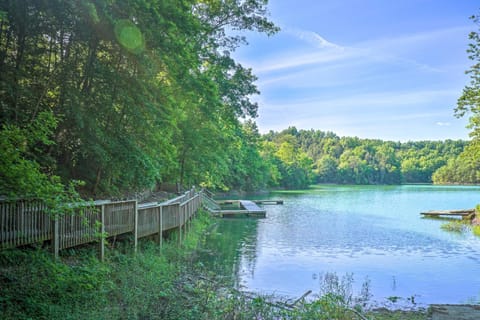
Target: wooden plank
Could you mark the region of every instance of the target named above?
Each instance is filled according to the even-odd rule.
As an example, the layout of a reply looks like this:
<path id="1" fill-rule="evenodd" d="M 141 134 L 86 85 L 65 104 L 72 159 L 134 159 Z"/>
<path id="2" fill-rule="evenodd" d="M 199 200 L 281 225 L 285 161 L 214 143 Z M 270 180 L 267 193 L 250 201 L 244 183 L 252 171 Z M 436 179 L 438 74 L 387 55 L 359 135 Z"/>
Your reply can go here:
<path id="1" fill-rule="evenodd" d="M 253 211 L 247 210 L 218 210 L 212 212 L 213 215 L 221 217 L 250 217 L 265 218 L 266 216 L 266 211 L 264 210 L 257 210 Z"/>
<path id="2" fill-rule="evenodd" d="M 256 204 L 269 205 L 275 205 L 284 204 L 284 200 L 256 200 L 254 201 Z"/>
<path id="3" fill-rule="evenodd" d="M 247 200 L 240 200 L 240 206 L 249 211 L 255 212 L 256 211 L 266 211 L 258 207 L 254 202 Z"/>

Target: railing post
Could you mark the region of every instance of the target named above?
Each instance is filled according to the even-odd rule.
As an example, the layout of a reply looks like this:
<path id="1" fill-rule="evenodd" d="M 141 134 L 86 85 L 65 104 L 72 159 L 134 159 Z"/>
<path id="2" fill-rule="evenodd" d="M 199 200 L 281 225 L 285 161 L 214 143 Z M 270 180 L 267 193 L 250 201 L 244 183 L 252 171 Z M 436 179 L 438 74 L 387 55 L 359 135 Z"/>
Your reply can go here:
<path id="1" fill-rule="evenodd" d="M 163 242 L 162 244 L 163 240 L 163 206 L 160 206 L 159 209 L 159 224 L 158 229 L 159 227 L 158 236 L 158 243 L 161 249 Z"/>
<path id="2" fill-rule="evenodd" d="M 185 220 L 186 218 L 185 227 L 185 238 L 187 233 L 188 232 L 190 231 L 190 221 L 189 217 L 190 205 L 190 201 L 189 199 L 187 205 L 186 203 L 185 212 Z"/>
<path id="3" fill-rule="evenodd" d="M 59 218 L 60 217 L 56 216 L 54 217 L 53 218 L 53 230 L 52 247 L 55 259 L 57 259 L 59 256 L 60 239 L 59 230 Z"/>
<path id="4" fill-rule="evenodd" d="M 138 238 L 138 204 L 136 199 L 134 202 L 134 252 L 137 252 Z"/>
<path id="5" fill-rule="evenodd" d="M 183 238 L 185 241 L 187 233 L 188 218 L 187 213 L 188 215 L 188 203 L 184 206 L 183 210 L 184 224 L 184 231 Z"/>
<path id="6" fill-rule="evenodd" d="M 182 219 L 183 215 L 181 211 L 181 207 L 180 204 L 177 204 L 176 206 L 177 210 L 177 214 L 179 222 L 179 234 L 178 239 L 179 245 L 181 245 L 182 239 Z"/>
<path id="7" fill-rule="evenodd" d="M 105 207 L 102 203 L 101 207 L 100 218 L 100 260 L 104 262 L 105 250 Z"/>

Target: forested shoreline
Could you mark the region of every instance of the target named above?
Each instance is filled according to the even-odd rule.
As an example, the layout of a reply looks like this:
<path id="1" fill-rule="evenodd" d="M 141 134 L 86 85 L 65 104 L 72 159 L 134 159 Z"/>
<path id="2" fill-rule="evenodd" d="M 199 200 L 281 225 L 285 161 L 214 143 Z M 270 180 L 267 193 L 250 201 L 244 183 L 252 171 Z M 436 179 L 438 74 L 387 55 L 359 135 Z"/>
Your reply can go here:
<path id="1" fill-rule="evenodd" d="M 313 183 L 378 184 L 423 183 L 478 183 L 478 164 L 471 158 L 460 156 L 469 143 L 462 141 L 421 141 L 400 143 L 351 137 L 339 137 L 334 133 L 317 130 L 298 130 L 294 127 L 261 135 L 255 122 L 258 106 L 250 97 L 258 93 L 253 72 L 233 59 L 231 54 L 237 47 L 246 43 L 245 32 L 250 30 L 273 36 L 279 29 L 268 19 L 267 0 L 221 2 L 188 0 L 124 1 L 7 0 L 0 3 L 0 150 L 0 195 L 8 197 L 48 197 L 64 193 L 95 197 L 152 189 L 164 182 L 187 186 L 196 185 L 219 190 L 235 189 L 249 191 L 272 188 L 304 188 Z"/>
<path id="2" fill-rule="evenodd" d="M 363 184 L 392 184 L 429 183 L 448 184 L 452 183 L 475 184 L 479 182 L 476 173 L 479 168 L 465 158 L 463 152 L 468 145 L 467 141 L 460 140 L 395 142 L 376 139 L 361 139 L 357 137 L 340 137 L 331 132 L 325 132 L 318 130 L 300 130 L 292 127 L 280 132 L 271 132 L 262 136 L 264 150 L 272 150 L 270 158 L 277 157 L 278 168 L 280 168 L 280 186 L 290 188 L 300 188 L 312 183 Z M 297 172 L 293 175 L 289 175 L 290 172 Z"/>

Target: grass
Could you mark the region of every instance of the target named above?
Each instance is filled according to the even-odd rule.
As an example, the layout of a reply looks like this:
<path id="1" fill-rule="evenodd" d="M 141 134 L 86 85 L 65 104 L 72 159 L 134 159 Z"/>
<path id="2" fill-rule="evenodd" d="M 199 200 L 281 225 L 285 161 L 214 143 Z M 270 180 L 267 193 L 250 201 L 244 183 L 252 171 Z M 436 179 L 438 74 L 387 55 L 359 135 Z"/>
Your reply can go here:
<path id="1" fill-rule="evenodd" d="M 441 229 L 442 229 L 449 232 L 459 233 L 463 233 L 468 229 L 468 225 L 462 220 L 453 220 L 451 221 L 450 221 L 441 225 Z"/>

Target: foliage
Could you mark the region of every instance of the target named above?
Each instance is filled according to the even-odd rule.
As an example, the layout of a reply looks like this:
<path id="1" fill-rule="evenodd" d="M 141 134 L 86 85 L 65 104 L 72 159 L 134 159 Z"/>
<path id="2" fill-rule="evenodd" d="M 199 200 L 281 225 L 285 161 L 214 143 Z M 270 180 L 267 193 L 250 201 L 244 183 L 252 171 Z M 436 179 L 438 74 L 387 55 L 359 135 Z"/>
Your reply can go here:
<path id="1" fill-rule="evenodd" d="M 473 225 L 472 227 L 472 231 L 475 236 L 480 237 L 480 226 L 478 225 Z"/>
<path id="2" fill-rule="evenodd" d="M 478 30 L 470 32 L 469 36 L 470 42 L 469 47 L 467 51 L 469 59 L 472 60 L 473 64 L 466 72 L 470 77 L 470 84 L 466 86 L 457 102 L 457 106 L 455 110 L 457 116 L 461 117 L 470 112 L 471 113 L 470 122 L 470 128 L 474 130 L 470 133 L 474 140 L 478 140 L 479 136 L 479 123 L 480 101 L 479 97 L 480 89 L 480 34 Z M 478 28 L 480 25 L 480 16 L 476 15 L 471 17 L 472 20 Z"/>
<path id="3" fill-rule="evenodd" d="M 0 149 L 2 153 L 0 160 L 0 195 L 10 198 L 34 198 L 43 200 L 49 209 L 49 213 L 53 215 L 62 214 L 72 209 L 68 204 L 83 202 L 76 190 L 77 187 L 82 185 L 82 181 L 71 181 L 66 185 L 62 183 L 60 177 L 51 174 L 53 163 L 48 159 L 41 159 L 42 155 L 40 150 L 54 144 L 50 138 L 52 132 L 56 126 L 56 120 L 50 112 L 40 112 L 35 120 L 23 127 L 19 127 L 13 124 L 4 124 L 0 131 Z M 42 167 L 39 162 L 45 163 Z"/>
<path id="4" fill-rule="evenodd" d="M 466 142 L 447 140 L 442 142 L 426 141 L 408 142 L 404 143 L 378 140 L 362 139 L 355 137 L 339 137 L 333 133 L 316 130 L 297 130 L 294 126 L 280 132 L 270 132 L 264 135 L 264 146 L 268 146 L 270 163 L 277 167 L 280 177 L 280 185 L 289 188 L 307 187 L 309 183 L 372 184 L 427 183 L 432 182 L 432 176 L 437 170 L 450 161 L 454 161 L 466 146 Z"/>
<path id="5" fill-rule="evenodd" d="M 457 158 L 453 158 L 448 161 L 447 164 L 441 167 L 436 171 L 434 173 L 432 177 L 433 182 L 437 184 L 450 184 L 454 183 L 461 184 L 480 184 L 480 163 L 475 159 L 480 159 L 477 157 L 473 157 L 472 154 L 473 145 L 469 144 L 465 149 Z"/>
<path id="6" fill-rule="evenodd" d="M 455 113 L 457 117 L 462 117 L 468 114 L 470 115 L 469 123 L 468 127 L 472 130 L 470 134 L 472 140 L 468 148 L 467 148 L 459 161 L 468 168 L 466 173 L 468 182 L 477 183 L 480 178 L 478 172 L 478 164 L 480 145 L 480 58 L 480 15 L 475 15 L 470 18 L 476 26 L 477 30 L 470 32 L 469 37 L 470 43 L 467 51 L 469 59 L 474 63 L 471 66 L 465 73 L 470 76 L 470 82 L 463 90 L 462 94 L 457 101 L 457 105 L 455 109 Z M 451 166 L 444 171 L 454 171 Z"/>
<path id="7" fill-rule="evenodd" d="M 240 118 L 256 116 L 258 105 L 250 101 L 250 96 L 257 93 L 252 72 L 232 59 L 230 53 L 246 41 L 240 34 L 246 30 L 272 34 L 279 30 L 267 19 L 266 0 L 220 2 L 195 0 L 75 1 L 58 0 L 50 1 L 22 1 L 8 0 L 0 3 L 0 120 L 2 136 L 11 139 L 1 145 L 3 153 L 9 151 L 8 161 L 17 165 L 4 177 L 7 191 L 1 190 L 3 195 L 10 195 L 22 166 L 30 173 L 21 182 L 35 186 L 59 176 L 63 181 L 78 180 L 86 181 L 82 193 L 91 195 L 121 193 L 150 188 L 163 181 L 225 187 L 232 167 L 229 159 L 249 148 L 230 148 L 244 136 Z M 25 134 L 34 122 L 42 136 L 32 134 L 31 138 L 41 138 L 40 144 L 16 151 L 8 146 L 31 137 Z M 259 169 L 247 167 L 243 174 L 255 182 Z M 248 182 L 248 188 L 256 187 L 254 182 Z"/>

